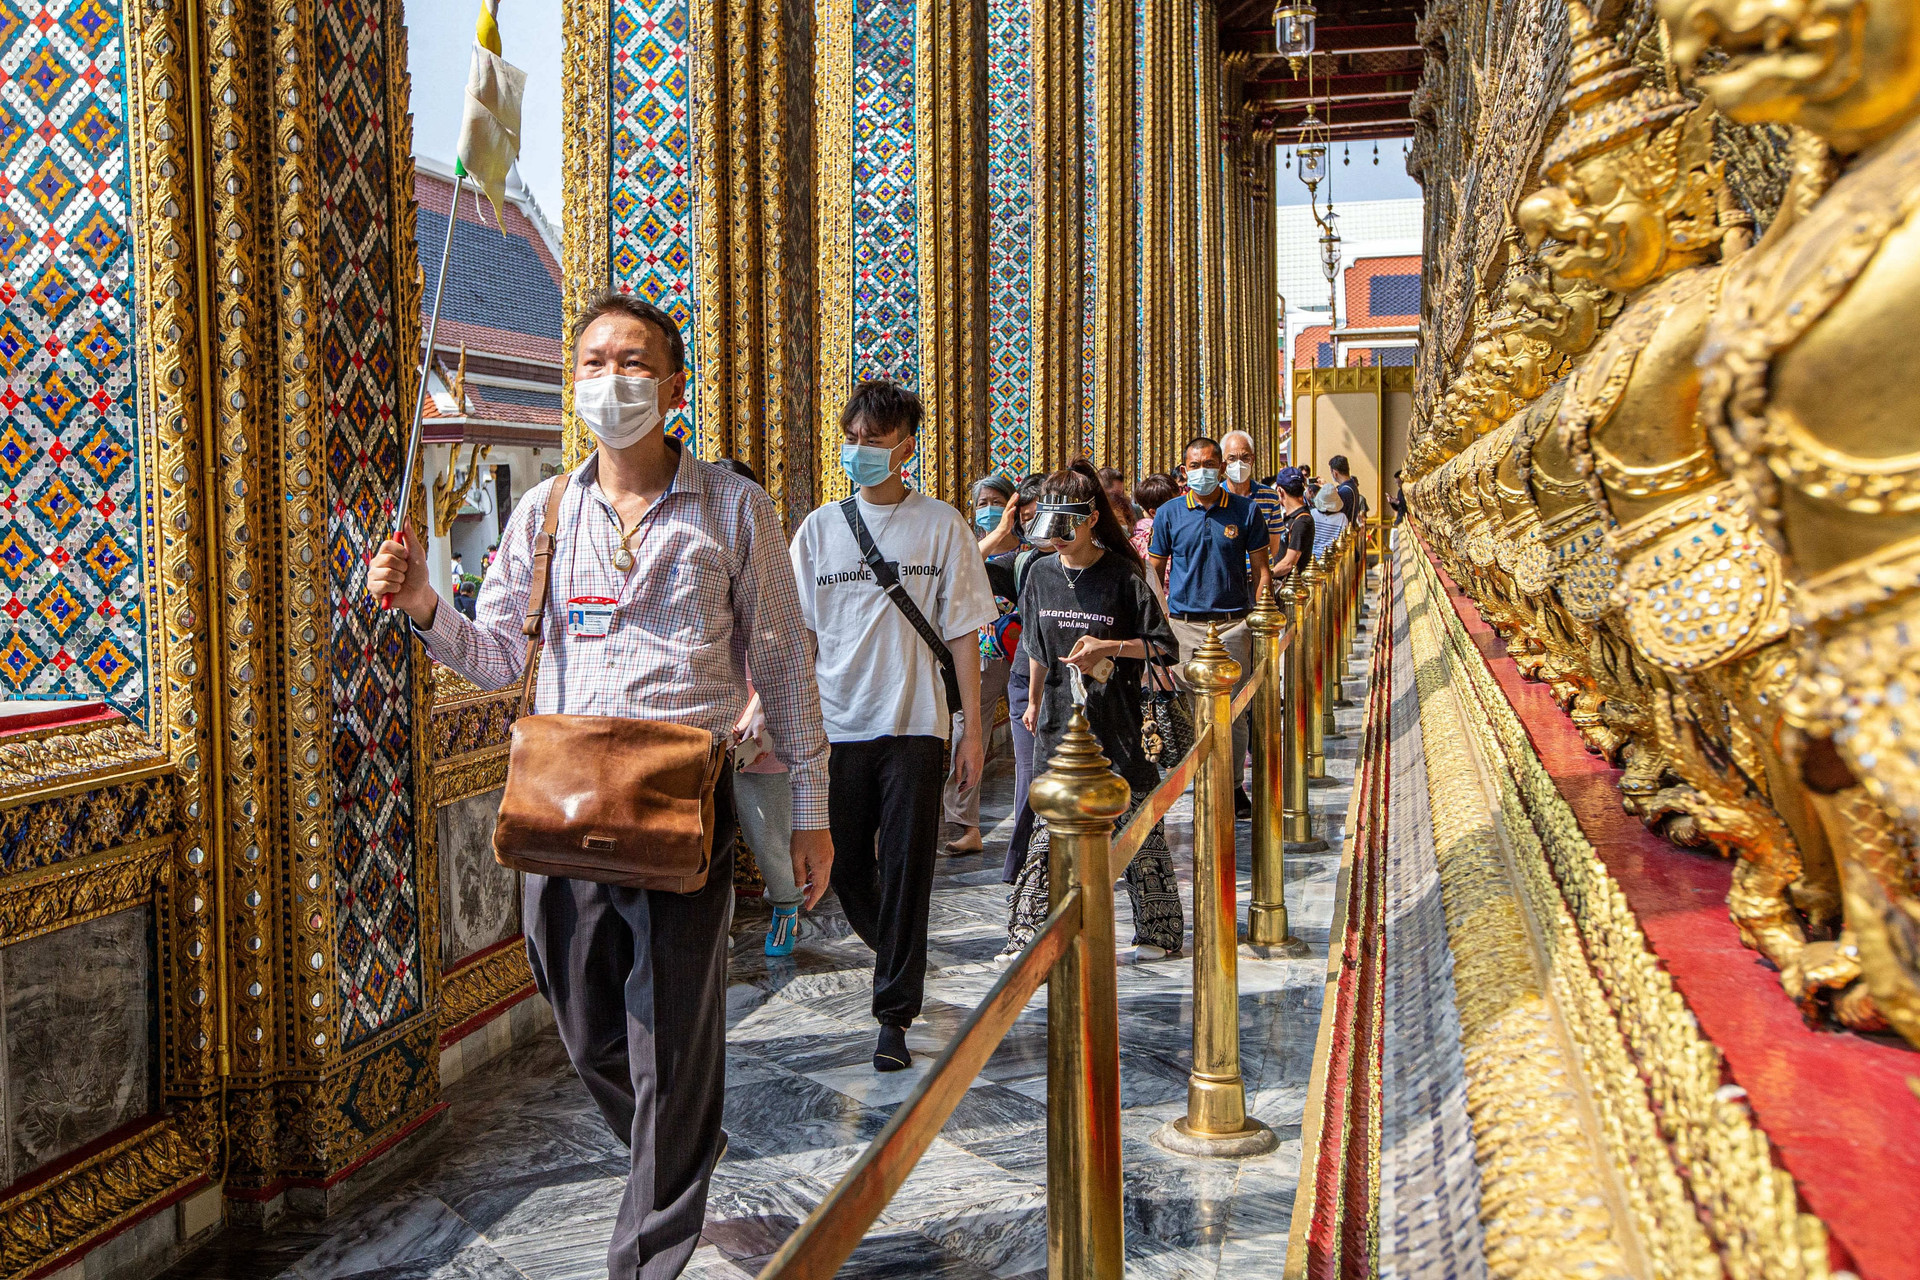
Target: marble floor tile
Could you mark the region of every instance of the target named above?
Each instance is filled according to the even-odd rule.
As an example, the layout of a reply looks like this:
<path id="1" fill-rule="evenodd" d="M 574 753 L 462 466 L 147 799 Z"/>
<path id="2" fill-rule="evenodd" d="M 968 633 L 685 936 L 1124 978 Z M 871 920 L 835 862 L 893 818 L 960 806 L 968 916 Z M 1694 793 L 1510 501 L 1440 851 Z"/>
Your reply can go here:
<path id="1" fill-rule="evenodd" d="M 1217 1277 L 1221 1280 L 1272 1280 L 1283 1273 L 1289 1239 L 1285 1228 L 1275 1233 L 1248 1236 L 1235 1229 L 1223 1242 L 1219 1253 Z"/>
<path id="2" fill-rule="evenodd" d="M 955 1205 L 984 1200 L 1009 1201 L 1031 1196 L 1032 1203 L 1044 1206 L 1044 1191 L 1039 1184 L 1022 1179 L 942 1138 L 936 1139 L 916 1165 L 912 1173 L 880 1214 L 880 1223 L 904 1225 L 925 1217 L 951 1212 Z"/>
<path id="3" fill-rule="evenodd" d="M 607 1280 L 607 1252 L 612 1238 L 614 1219 L 609 1217 L 601 1220 L 575 1222 L 540 1234 L 502 1242 L 495 1246 L 496 1251 L 527 1280 Z"/>
<path id="4" fill-rule="evenodd" d="M 870 1234 L 837 1273 L 837 1280 L 900 1280 L 903 1276 L 916 1280 L 993 1280 L 993 1273 L 962 1255 L 949 1250 L 929 1237 L 911 1229 L 877 1230 Z M 766 1259 L 752 1259 L 744 1265 L 756 1272 Z"/>
<path id="5" fill-rule="evenodd" d="M 1029 1195 L 1006 1200 L 971 1201 L 938 1214 L 915 1221 L 916 1231 L 1000 1278 L 1045 1273 L 1047 1256 L 1047 1219 L 1044 1199 L 1037 1202 Z"/>
<path id="6" fill-rule="evenodd" d="M 970 1136 L 945 1135 L 956 1145 L 1017 1177 L 1044 1185 L 1047 1173 L 1047 1130 L 1043 1121 L 1027 1128 L 988 1135 Z"/>
<path id="7" fill-rule="evenodd" d="M 329 1280 L 525 1280 L 524 1274 L 488 1245 L 476 1242 L 446 1257 L 378 1268 L 370 1271 L 330 1275 Z"/>
<path id="8" fill-rule="evenodd" d="M 263 1232 L 230 1227 L 164 1272 L 155 1280 L 258 1280 L 262 1277 L 297 1274 L 294 1269 L 300 1259 L 324 1245 L 330 1238 L 326 1233 L 309 1229 L 291 1229 Z"/>
<path id="9" fill-rule="evenodd" d="M 727 989 L 729 1148 L 712 1181 L 704 1237 L 685 1274 L 703 1280 L 750 1278 L 860 1157 L 1005 971 L 988 962 L 1004 946 L 1006 909 L 999 868 L 1011 810 L 1011 777 L 990 772 L 981 821 L 990 847 L 981 855 L 941 858 L 936 868 L 926 1007 L 907 1035 L 915 1066 L 897 1074 L 873 1073 L 872 954 L 851 932 L 833 896 L 805 918 L 794 957 L 769 960 L 759 949 L 768 909 L 746 900 L 736 910 Z M 448 1123 L 362 1204 L 325 1223 L 289 1223 L 284 1231 L 225 1235 L 175 1268 L 167 1280 L 276 1277 L 298 1280 L 377 1275 L 405 1280 L 601 1280 L 627 1161 L 550 1033 L 478 1070 L 447 1090 Z M 1250 1113 L 1275 1127 L 1282 1144 L 1273 1154 L 1230 1162 L 1176 1157 L 1148 1141 L 1160 1124 L 1184 1114 L 1192 1056 L 1191 935 L 1181 957 L 1136 964 L 1123 944 L 1117 976 L 1129 1280 L 1277 1275 L 1301 1157 L 1299 1126 L 1318 1022 L 1339 853 L 1289 858 L 1285 891 L 1295 933 L 1317 948 L 1307 960 L 1240 959 L 1241 1052 Z M 1045 1273 L 1047 1005 L 1044 986 L 1006 1035 L 929 1150 L 839 1275 L 857 1280 L 1036 1280 Z M 1184 904 L 1191 922 L 1191 804 L 1182 800 L 1166 823 Z M 1334 760 L 1341 785 L 1314 793 L 1322 830 L 1339 837 L 1354 762 Z M 1241 919 L 1252 891 L 1248 830 L 1238 823 Z M 1124 893 L 1115 906 L 1122 945 L 1132 929 Z"/>
<path id="10" fill-rule="evenodd" d="M 709 1197 L 703 1240 L 719 1249 L 729 1259 L 736 1260 L 766 1255 L 775 1251 L 831 1190 L 830 1183 L 806 1177 L 788 1177 L 724 1190 L 716 1189 Z"/>
<path id="11" fill-rule="evenodd" d="M 478 1233 L 448 1206 L 435 1197 L 404 1192 L 361 1206 L 330 1226 L 328 1241 L 301 1258 L 291 1269 L 291 1274 L 311 1280 L 328 1280 L 449 1257 L 478 1240 Z"/>
<path id="12" fill-rule="evenodd" d="M 751 1280 L 755 1273 L 737 1265 L 715 1246 L 707 1245 L 696 1250 L 682 1276 L 687 1280 Z"/>
<path id="13" fill-rule="evenodd" d="M 801 1076 L 791 1075 L 726 1090 L 726 1126 L 730 1133 L 738 1132 L 749 1147 L 762 1154 L 772 1155 L 868 1142 L 885 1126 L 885 1113 L 863 1107 L 852 1099 Z"/>
<path id="14" fill-rule="evenodd" d="M 537 1172 L 446 1196 L 448 1206 L 477 1232 L 495 1244 L 524 1237 L 535 1236 L 581 1223 L 614 1218 L 625 1187 L 624 1171 L 610 1172 L 610 1164 L 594 1163 Z"/>

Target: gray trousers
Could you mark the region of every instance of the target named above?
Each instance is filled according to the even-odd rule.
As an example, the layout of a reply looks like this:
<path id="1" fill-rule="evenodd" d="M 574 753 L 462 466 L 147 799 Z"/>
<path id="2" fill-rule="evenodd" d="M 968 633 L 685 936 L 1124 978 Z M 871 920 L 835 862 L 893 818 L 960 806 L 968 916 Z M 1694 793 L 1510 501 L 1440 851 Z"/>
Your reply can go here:
<path id="1" fill-rule="evenodd" d="M 752 853 L 765 883 L 764 900 L 771 907 L 798 908 L 805 896 L 795 882 L 791 857 L 792 818 L 790 774 L 736 771 L 732 774 L 741 838 Z"/>
<path id="2" fill-rule="evenodd" d="M 538 988 L 552 1005 L 559 1034 L 576 1071 L 613 1132 L 630 1148 L 630 1170 L 608 1254 L 609 1280 L 667 1280 L 680 1274 L 700 1240 L 711 1173 L 719 1155 L 725 1086 L 725 1000 L 735 823 L 729 781 L 724 775 L 716 805 L 715 857 L 706 888 L 690 895 L 630 889 L 571 879 L 526 875 L 524 923 L 531 966 Z"/>
<path id="3" fill-rule="evenodd" d="M 981 738 L 983 749 L 991 745 L 988 740 L 992 730 L 994 713 L 998 703 L 1007 693 L 1011 662 L 1007 658 L 981 661 L 980 713 L 983 721 Z M 957 761 L 946 782 L 942 793 L 945 822 L 967 828 L 979 827 L 980 794 L 978 785 L 963 789 L 958 783 Z M 955 712 L 952 740 L 957 744 L 965 718 Z"/>
<path id="4" fill-rule="evenodd" d="M 1221 629 L 1221 644 L 1241 668 L 1241 676 L 1234 686 L 1235 695 L 1252 674 L 1252 633 L 1243 619 Z M 1182 665 L 1191 660 L 1197 650 L 1205 640 L 1210 624 L 1182 622 L 1176 619 L 1169 620 L 1179 648 L 1179 657 Z M 1234 787 L 1242 787 L 1250 739 L 1251 714 L 1250 710 L 1234 722 L 1232 733 Z"/>

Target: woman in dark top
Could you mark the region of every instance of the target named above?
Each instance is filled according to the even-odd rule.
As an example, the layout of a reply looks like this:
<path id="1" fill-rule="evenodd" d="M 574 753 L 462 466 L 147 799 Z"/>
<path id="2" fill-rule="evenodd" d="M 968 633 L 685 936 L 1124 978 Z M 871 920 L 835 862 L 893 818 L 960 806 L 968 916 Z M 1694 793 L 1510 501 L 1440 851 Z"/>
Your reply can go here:
<path id="1" fill-rule="evenodd" d="M 1019 600 L 1023 629 L 1020 653 L 1028 664 L 1032 691 L 1025 720 L 1034 737 L 1033 771 L 1044 771 L 1063 738 L 1074 707 L 1069 666 L 1084 674 L 1087 719 L 1106 759 L 1132 789 L 1132 802 L 1115 827 L 1121 830 L 1160 780 L 1142 745 L 1142 678 L 1148 661 L 1170 662 L 1177 649 L 1170 627 L 1148 583 L 1144 566 L 1095 471 L 1083 461 L 1046 478 L 1035 523 L 1035 537 L 1052 537 L 1056 554 L 1036 562 L 1025 577 Z M 1134 916 L 1136 957 L 1148 959 L 1177 954 L 1182 946 L 1184 922 L 1171 856 L 1158 824 L 1124 874 Z M 1010 899 L 1008 959 L 1025 947 L 1047 915 L 1049 835 L 1045 821 L 1036 819 L 1030 844 Z"/>

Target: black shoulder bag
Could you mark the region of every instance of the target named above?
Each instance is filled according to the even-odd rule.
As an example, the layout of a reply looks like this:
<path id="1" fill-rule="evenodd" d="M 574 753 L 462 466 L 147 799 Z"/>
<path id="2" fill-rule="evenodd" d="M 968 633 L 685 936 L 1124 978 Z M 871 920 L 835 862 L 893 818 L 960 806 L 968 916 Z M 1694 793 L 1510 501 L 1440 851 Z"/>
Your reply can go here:
<path id="1" fill-rule="evenodd" d="M 933 652 L 942 672 L 949 714 L 960 714 L 962 706 L 959 682 L 952 652 L 920 611 L 899 579 L 895 566 L 884 559 L 860 515 L 855 497 L 849 495 L 840 505 L 861 553 L 877 582 Z"/>

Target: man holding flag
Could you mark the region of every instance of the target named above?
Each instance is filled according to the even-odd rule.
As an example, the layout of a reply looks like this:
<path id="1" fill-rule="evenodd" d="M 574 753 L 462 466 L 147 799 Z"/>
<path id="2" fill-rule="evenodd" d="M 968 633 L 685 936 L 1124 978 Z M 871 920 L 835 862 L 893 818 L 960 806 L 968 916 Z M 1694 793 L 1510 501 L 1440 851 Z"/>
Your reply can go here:
<path id="1" fill-rule="evenodd" d="M 662 430 L 663 418 L 682 403 L 687 383 L 684 340 L 670 316 L 636 297 L 609 293 L 590 301 L 572 333 L 574 409 L 599 446 L 580 467 L 531 488 L 509 518 L 470 619 L 443 603 L 427 580 L 424 549 L 404 522 L 371 559 L 367 589 L 408 614 L 431 656 L 485 690 L 519 682 L 527 659 L 523 627 L 539 564 L 550 559 L 553 590 L 531 623 L 544 641 L 531 689 L 534 715 L 607 716 L 699 727 L 721 740 L 741 718 L 751 669 L 778 755 L 792 776 L 794 878 L 813 907 L 830 884 L 827 755 L 811 640 L 802 618 L 782 528 L 769 495 L 745 479 L 699 460 Z M 700 1239 L 710 1178 L 723 1150 L 726 975 L 736 833 L 730 769 L 712 789 L 711 854 L 705 887 L 686 894 L 559 876 L 525 875 L 524 924 L 531 967 L 571 1061 L 609 1125 L 629 1148 L 630 1169 L 608 1253 L 609 1280 L 668 1280 L 683 1271 Z M 463 175 L 497 194 L 516 150 L 520 74 L 501 60 L 491 0 L 479 24 L 460 152 Z M 554 503 L 552 534 L 541 529 Z"/>

